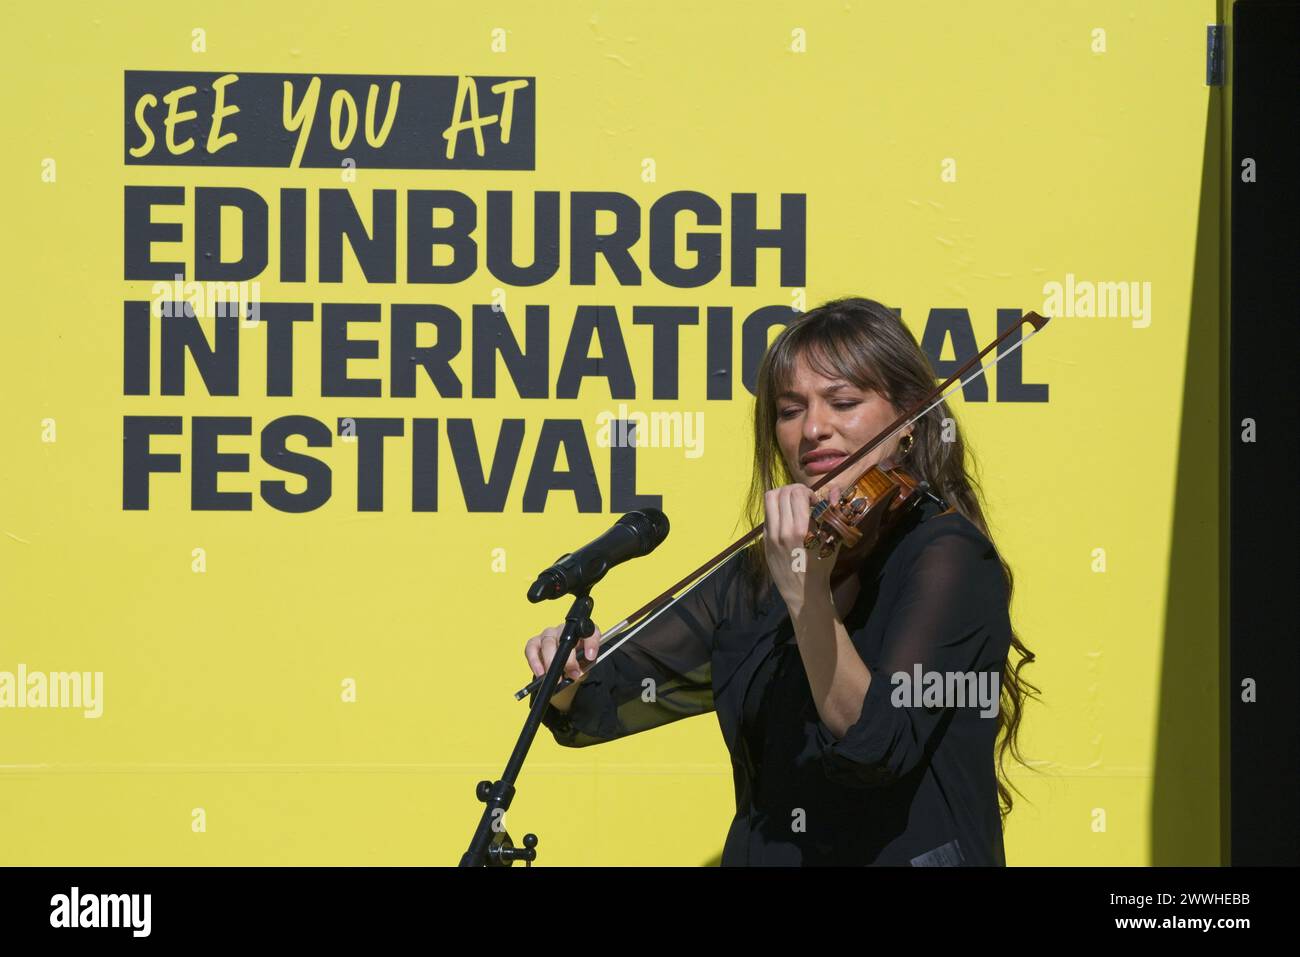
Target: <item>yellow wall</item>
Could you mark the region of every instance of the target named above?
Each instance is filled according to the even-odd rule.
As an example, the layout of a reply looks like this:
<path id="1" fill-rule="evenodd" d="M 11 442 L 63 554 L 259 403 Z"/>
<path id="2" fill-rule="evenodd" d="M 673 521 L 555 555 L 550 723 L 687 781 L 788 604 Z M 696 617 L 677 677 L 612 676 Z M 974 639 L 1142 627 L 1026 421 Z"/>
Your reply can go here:
<path id="1" fill-rule="evenodd" d="M 1014 624 L 1040 660 L 1027 671 L 1046 698 L 1027 714 L 1023 746 L 1040 770 L 1015 775 L 1023 792 L 1006 833 L 1009 864 L 1218 863 L 1217 572 L 1218 103 L 1204 84 L 1205 28 L 1216 12 L 1210 0 L 979 5 L 947 0 L 921 4 L 399 4 L 390 15 L 323 1 L 302 19 L 266 4 L 20 7 L 3 39 L 7 89 L 4 399 L 0 480 L 0 669 L 103 671 L 103 717 L 53 710 L 0 710 L 0 862 L 11 864 L 456 863 L 479 815 L 473 782 L 498 775 L 524 713 L 510 694 L 527 679 L 522 642 L 563 613 L 522 600 L 532 573 L 610 525 L 609 512 L 578 514 L 571 494 L 554 494 L 543 514 L 523 514 L 518 474 L 504 514 L 467 514 L 444 443 L 438 513 L 409 510 L 409 443 L 389 444 L 385 512 L 356 511 L 354 449 L 339 443 L 321 453 L 335 473 L 331 501 L 308 515 L 281 514 L 255 497 L 252 512 L 192 512 L 186 472 L 154 478 L 150 511 L 121 509 L 123 415 L 251 415 L 255 432 L 277 414 L 475 417 L 486 457 L 502 418 L 528 420 L 520 471 L 530 463 L 542 417 L 594 418 L 619 406 L 601 379 L 585 382 L 578 400 L 442 399 L 422 380 L 418 399 L 339 400 L 315 396 L 316 338 L 301 338 L 296 398 L 258 396 L 259 351 L 243 355 L 247 395 L 206 397 L 193 374 L 186 397 L 122 396 L 122 300 L 150 297 L 150 283 L 122 280 L 123 185 L 338 187 L 337 170 L 129 168 L 122 161 L 123 70 L 519 75 L 538 78 L 536 171 L 486 173 L 361 170 L 354 190 L 364 203 L 373 188 L 512 189 L 522 216 L 534 191 L 618 190 L 648 204 L 673 189 L 701 190 L 724 204 L 732 192 L 757 192 L 760 218 L 774 219 L 781 192 L 808 196 L 806 304 L 857 293 L 898 306 L 919 337 L 930 309 L 967 308 L 981 345 L 994 336 L 997 308 L 1042 309 L 1046 281 L 1150 282 L 1152 319 L 1060 317 L 1024 349 L 1024 380 L 1049 384 L 1048 403 L 956 403 L 983 473 L 994 537 L 1016 572 Z M 520 331 L 525 303 L 552 307 L 552 382 L 576 305 L 617 306 L 638 382 L 633 409 L 705 411 L 705 455 L 641 449 L 638 488 L 661 495 L 674 532 L 653 556 L 614 573 L 597 591 L 596 621 L 606 627 L 732 539 L 748 468 L 750 399 L 737 378 L 732 402 L 704 400 L 704 325 L 684 332 L 681 402 L 651 401 L 650 329 L 630 324 L 633 305 L 730 306 L 740 318 L 759 306 L 800 302 L 780 281 L 775 253 L 760 253 L 757 287 L 731 287 L 726 275 L 702 290 L 618 286 L 603 266 L 597 288 L 571 288 L 562 276 L 534 289 L 506 289 L 509 320 Z M 730 767 L 715 720 L 707 717 L 577 752 L 539 737 L 507 824 L 515 838 L 536 830 L 543 864 L 704 864 L 718 855 L 732 809 Z M 345 285 L 281 286 L 273 268 L 260 282 L 265 300 L 445 303 L 465 317 L 500 284 L 484 270 L 457 287 L 367 286 L 351 260 Z M 226 476 L 221 488 L 248 490 L 275 473 L 255 463 L 252 476 Z M 352 375 L 386 376 L 386 345 L 377 360 L 353 361 Z M 597 476 L 608 497 L 607 452 L 593 445 Z M 155 450 L 188 453 L 188 438 L 155 440 Z M 356 679 L 357 702 L 341 701 L 343 679 Z M 206 53 L 192 52 L 192 29 L 206 30 Z M 506 30 L 507 50 L 492 52 L 492 29 Z M 493 572 L 493 548 L 506 548 L 506 572 Z M 46 158 L 57 160 L 56 181 L 41 180 Z M 222 449 L 257 453 L 251 438 Z M 469 384 L 468 354 L 454 365 Z"/>

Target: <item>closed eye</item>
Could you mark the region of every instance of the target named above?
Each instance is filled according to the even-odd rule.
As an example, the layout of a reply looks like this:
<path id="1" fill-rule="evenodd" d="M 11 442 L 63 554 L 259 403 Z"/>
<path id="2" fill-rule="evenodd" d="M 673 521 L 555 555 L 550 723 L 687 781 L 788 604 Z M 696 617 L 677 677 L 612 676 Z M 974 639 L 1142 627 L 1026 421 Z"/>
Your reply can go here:
<path id="1" fill-rule="evenodd" d="M 841 400 L 832 403 L 833 407 L 839 410 L 845 410 L 853 408 L 862 403 L 861 400 Z M 782 419 L 789 419 L 796 415 L 802 410 L 801 407 L 788 407 L 779 411 L 778 416 Z"/>

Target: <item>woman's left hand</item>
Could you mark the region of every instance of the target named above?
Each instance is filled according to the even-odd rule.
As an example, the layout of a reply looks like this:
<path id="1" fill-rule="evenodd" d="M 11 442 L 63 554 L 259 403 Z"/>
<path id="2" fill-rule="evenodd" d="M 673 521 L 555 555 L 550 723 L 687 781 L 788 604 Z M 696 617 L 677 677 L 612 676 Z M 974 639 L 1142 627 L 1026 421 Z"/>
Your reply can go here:
<path id="1" fill-rule="evenodd" d="M 809 530 L 810 511 L 814 503 L 824 498 L 834 502 L 839 492 L 838 487 L 832 484 L 815 494 L 804 484 L 791 484 L 765 492 L 765 524 L 764 543 L 766 559 L 771 576 L 793 617 L 799 616 L 807 605 L 818 602 L 833 608 L 830 579 L 839 551 L 839 546 L 826 558 L 819 558 L 817 548 L 805 549 L 804 540 Z"/>

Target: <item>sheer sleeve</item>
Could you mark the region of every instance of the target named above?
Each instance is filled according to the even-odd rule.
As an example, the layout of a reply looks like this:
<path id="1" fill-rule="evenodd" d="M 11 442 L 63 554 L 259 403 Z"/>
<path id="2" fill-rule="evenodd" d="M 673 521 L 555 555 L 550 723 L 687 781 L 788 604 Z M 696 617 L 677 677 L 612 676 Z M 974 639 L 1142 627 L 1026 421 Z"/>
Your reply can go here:
<path id="1" fill-rule="evenodd" d="M 869 664 L 871 680 L 859 719 L 838 740 L 822 720 L 815 722 L 825 771 L 836 782 L 860 788 L 890 785 L 928 761 L 959 709 L 971 712 L 963 718 L 995 721 L 1000 677 L 1010 638 L 1006 582 L 1000 561 L 991 543 L 963 518 L 950 521 L 935 519 L 935 528 L 925 529 L 904 566 L 896 598 L 885 624 L 878 665 Z M 930 673 L 937 673 L 942 684 L 937 691 Z"/>
<path id="2" fill-rule="evenodd" d="M 713 711 L 711 656 L 714 635 L 732 612 L 740 589 L 737 577 L 740 553 L 691 586 L 672 607 L 662 612 L 593 668 L 575 693 L 571 708 L 566 713 L 548 704 L 541 719 L 560 745 L 568 747 L 582 747 L 645 731 L 686 717 Z"/>

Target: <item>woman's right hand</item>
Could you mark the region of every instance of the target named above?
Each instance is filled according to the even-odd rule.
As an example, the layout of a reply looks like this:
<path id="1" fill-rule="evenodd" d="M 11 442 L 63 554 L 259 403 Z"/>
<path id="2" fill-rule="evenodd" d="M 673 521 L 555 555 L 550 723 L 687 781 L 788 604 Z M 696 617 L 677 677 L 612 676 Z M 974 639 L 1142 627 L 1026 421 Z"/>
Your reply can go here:
<path id="1" fill-rule="evenodd" d="M 525 647 L 525 656 L 535 676 L 542 676 L 550 666 L 558 648 L 558 640 L 564 628 L 563 624 L 546 629 L 527 641 Z M 583 666 L 589 666 L 599 653 L 601 631 L 596 627 L 592 635 L 578 642 L 565 665 L 564 674 L 576 682 L 582 681 L 586 673 L 579 664 L 577 657 L 578 653 L 585 653 Z"/>

